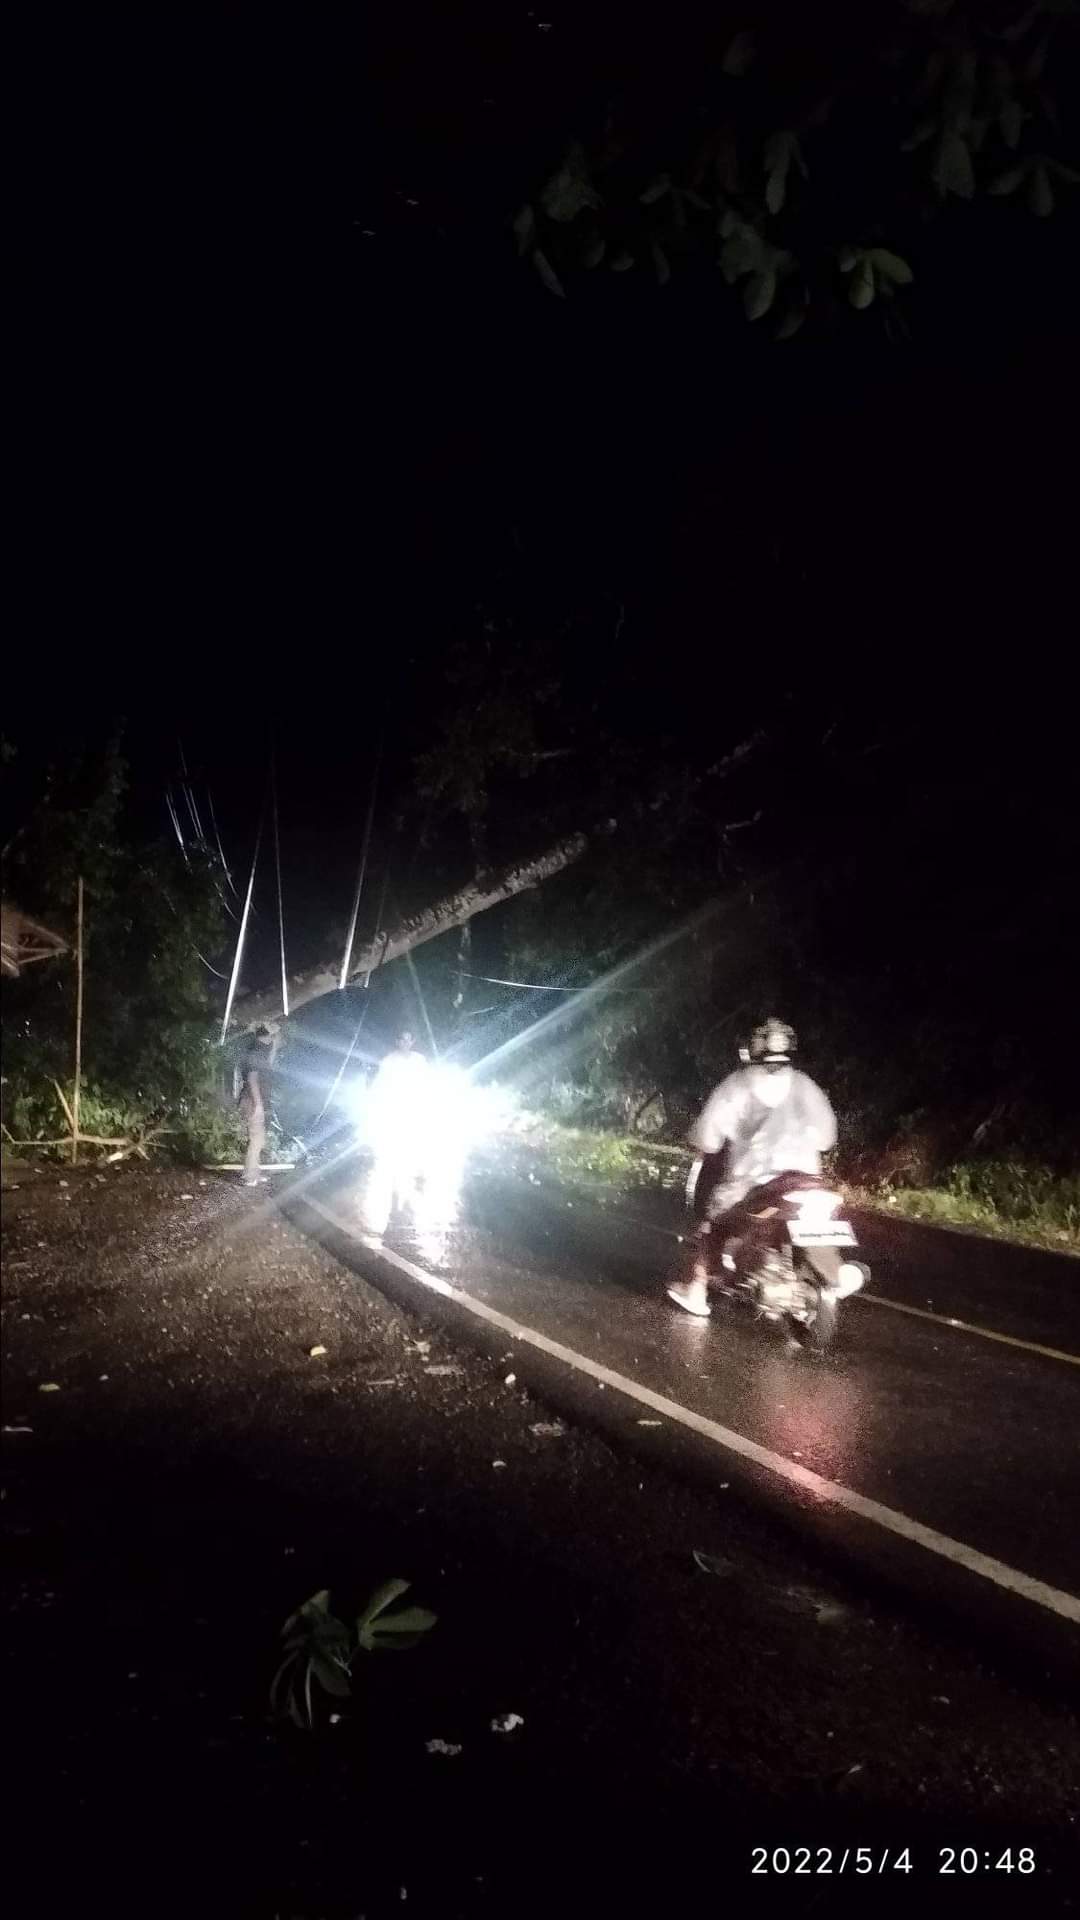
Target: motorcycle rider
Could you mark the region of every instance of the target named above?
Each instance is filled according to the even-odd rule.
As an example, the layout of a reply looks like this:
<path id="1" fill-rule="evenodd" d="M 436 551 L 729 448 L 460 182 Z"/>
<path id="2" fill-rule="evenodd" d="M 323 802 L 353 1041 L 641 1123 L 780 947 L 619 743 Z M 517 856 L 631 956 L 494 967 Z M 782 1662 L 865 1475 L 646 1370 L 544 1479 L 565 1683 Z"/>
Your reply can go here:
<path id="1" fill-rule="evenodd" d="M 667 1287 L 669 1297 L 688 1312 L 708 1316 L 708 1236 L 728 1236 L 738 1218 L 740 1204 L 750 1192 L 781 1173 L 796 1172 L 820 1176 L 820 1155 L 836 1144 L 836 1118 L 825 1094 L 810 1077 L 791 1066 L 797 1040 L 790 1026 L 771 1016 L 752 1035 L 748 1059 L 714 1089 L 687 1139 L 702 1158 L 692 1203 L 699 1223 L 695 1235 L 699 1249 L 691 1279 Z"/>

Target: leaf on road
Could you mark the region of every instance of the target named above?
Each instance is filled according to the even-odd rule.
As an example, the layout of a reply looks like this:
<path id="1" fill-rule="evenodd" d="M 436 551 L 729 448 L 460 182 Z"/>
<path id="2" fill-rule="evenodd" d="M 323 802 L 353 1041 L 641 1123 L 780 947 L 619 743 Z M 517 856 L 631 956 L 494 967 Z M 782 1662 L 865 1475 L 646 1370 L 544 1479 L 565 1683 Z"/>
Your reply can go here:
<path id="1" fill-rule="evenodd" d="M 324 1345 L 318 1344 L 309 1349 L 309 1357 L 314 1358 L 326 1356 L 328 1350 Z"/>
<path id="2" fill-rule="evenodd" d="M 38 1391 L 42 1393 L 52 1393 L 61 1391 L 59 1383 L 53 1382 L 47 1382 L 39 1385 Z"/>

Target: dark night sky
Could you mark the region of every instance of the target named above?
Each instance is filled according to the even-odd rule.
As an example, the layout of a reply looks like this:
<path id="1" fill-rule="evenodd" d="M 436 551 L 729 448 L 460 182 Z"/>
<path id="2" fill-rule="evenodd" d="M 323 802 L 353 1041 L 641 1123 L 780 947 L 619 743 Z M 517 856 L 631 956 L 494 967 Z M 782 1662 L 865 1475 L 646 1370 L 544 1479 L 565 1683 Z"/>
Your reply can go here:
<path id="1" fill-rule="evenodd" d="M 657 673 L 676 685 L 696 653 L 708 662 L 720 730 L 753 706 L 762 675 L 801 685 L 811 664 L 851 716 L 909 703 L 913 724 L 939 728 L 988 704 L 1006 740 L 1018 691 L 1045 714 L 1049 634 L 1062 632 L 1075 303 L 1067 288 L 1071 215 L 1052 232 L 995 204 L 964 211 L 929 237 L 912 349 L 891 354 L 869 330 L 787 355 L 738 342 L 694 283 L 560 305 L 480 243 L 473 225 L 452 243 L 437 230 L 456 195 L 499 196 L 499 155 L 521 160 L 554 99 L 572 100 L 604 42 L 603 10 L 586 9 L 539 40 L 528 10 L 474 26 L 412 7 L 374 25 L 234 10 L 221 18 L 57 23 L 26 53 L 25 272 L 21 277 L 15 561 L 21 584 L 10 730 L 90 735 L 125 713 L 139 808 L 154 819 L 181 734 L 190 762 L 209 776 L 230 845 L 250 845 L 272 731 L 277 733 L 289 883 L 310 880 L 313 853 L 342 875 L 356 855 L 376 713 L 391 698 L 391 785 L 407 791 L 409 731 L 422 729 L 431 693 L 424 658 L 483 585 L 517 525 L 546 584 L 594 595 L 616 579 L 633 611 L 626 642 L 641 648 L 641 726 Z M 771 512 L 789 551 L 808 550 L 834 590 L 808 606 L 791 578 L 766 605 L 740 566 Z M 411 228 L 399 195 L 412 179 L 436 183 L 447 204 Z M 1001 219 L 1009 222 L 1012 266 L 990 277 Z"/>

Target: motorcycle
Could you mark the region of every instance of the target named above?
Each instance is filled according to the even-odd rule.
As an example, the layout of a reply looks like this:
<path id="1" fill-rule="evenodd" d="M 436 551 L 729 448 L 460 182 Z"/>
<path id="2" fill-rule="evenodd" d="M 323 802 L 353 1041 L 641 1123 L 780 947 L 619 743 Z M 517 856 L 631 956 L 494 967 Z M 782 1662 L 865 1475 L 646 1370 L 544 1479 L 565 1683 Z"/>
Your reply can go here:
<path id="1" fill-rule="evenodd" d="M 753 1306 L 759 1317 L 783 1321 L 799 1343 L 821 1351 L 832 1346 L 836 1335 L 840 1302 L 866 1284 L 870 1268 L 853 1257 L 858 1248 L 852 1224 L 838 1216 L 843 1196 L 824 1187 L 819 1177 L 786 1171 L 750 1191 L 726 1219 L 703 1223 L 699 1254 L 705 1260 L 710 1291 Z M 703 1166 L 700 1159 L 692 1170 L 686 1198 L 701 1220 L 703 1210 L 697 1194 Z"/>

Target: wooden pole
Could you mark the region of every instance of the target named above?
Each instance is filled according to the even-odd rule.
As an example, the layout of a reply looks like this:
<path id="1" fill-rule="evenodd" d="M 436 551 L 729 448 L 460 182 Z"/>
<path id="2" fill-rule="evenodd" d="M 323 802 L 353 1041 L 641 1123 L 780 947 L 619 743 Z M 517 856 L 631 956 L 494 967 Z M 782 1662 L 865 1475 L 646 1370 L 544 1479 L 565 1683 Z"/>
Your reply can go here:
<path id="1" fill-rule="evenodd" d="M 75 1066 L 72 1118 L 72 1165 L 76 1164 L 78 1155 L 81 1078 L 81 1057 L 83 1010 L 83 935 L 84 895 L 83 878 L 79 876 L 77 888 L 77 983 Z"/>

